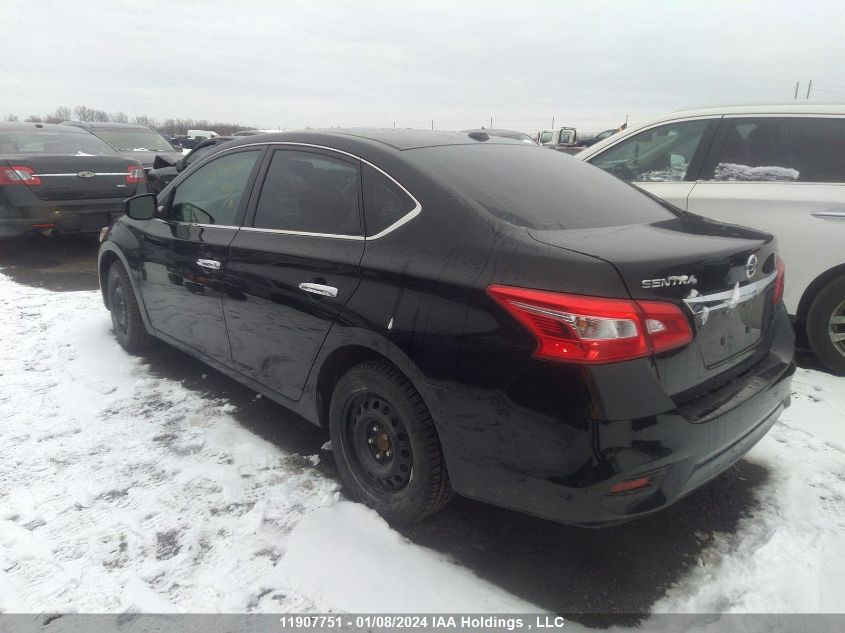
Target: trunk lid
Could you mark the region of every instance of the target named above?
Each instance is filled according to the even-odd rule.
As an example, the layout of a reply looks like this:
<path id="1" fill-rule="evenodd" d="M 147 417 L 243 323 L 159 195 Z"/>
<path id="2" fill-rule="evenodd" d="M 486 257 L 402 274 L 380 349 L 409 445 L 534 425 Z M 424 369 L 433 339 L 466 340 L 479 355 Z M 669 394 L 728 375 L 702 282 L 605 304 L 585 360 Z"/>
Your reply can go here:
<path id="1" fill-rule="evenodd" d="M 667 392 L 674 396 L 699 390 L 703 384 L 713 387 L 728 380 L 766 354 L 766 334 L 772 322 L 776 250 L 776 242 L 771 235 L 742 227 L 714 222 L 692 215 L 686 215 L 657 223 L 568 230 L 528 230 L 536 241 L 600 258 L 614 265 L 633 299 L 666 301 L 676 304 L 687 315 L 694 334 L 694 341 L 686 347 L 655 357 L 655 364 Z"/>
<path id="2" fill-rule="evenodd" d="M 63 200 L 117 198 L 126 198 L 135 194 L 138 184 L 127 182 L 128 171 L 131 166 L 138 165 L 138 161 L 118 156 L 99 155 L 89 156 L 51 155 L 21 155 L 6 161 L 11 164 L 29 167 L 40 180 L 40 184 L 29 186 L 29 190 L 40 199 L 47 201 Z"/>

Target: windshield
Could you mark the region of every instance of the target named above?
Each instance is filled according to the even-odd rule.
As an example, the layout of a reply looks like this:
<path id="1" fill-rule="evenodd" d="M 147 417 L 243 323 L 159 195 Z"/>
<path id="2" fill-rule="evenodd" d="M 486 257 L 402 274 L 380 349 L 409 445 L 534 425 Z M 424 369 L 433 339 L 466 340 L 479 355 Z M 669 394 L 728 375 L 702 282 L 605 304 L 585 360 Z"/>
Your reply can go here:
<path id="1" fill-rule="evenodd" d="M 95 134 L 116 149 L 123 151 L 176 151 L 163 136 L 151 129 L 129 129 L 96 129 Z"/>
<path id="2" fill-rule="evenodd" d="M 511 144 L 492 145 L 456 145 L 421 148 L 407 152 L 463 195 L 477 202 L 491 214 L 514 225 L 535 229 L 566 229 L 648 223 L 675 218 L 674 214 L 635 188 L 584 162 L 562 153 L 534 146 Z"/>
<path id="3" fill-rule="evenodd" d="M 85 133 L 69 132 L 46 130 L 20 130 L 0 132 L 0 154 L 44 154 L 79 155 L 115 154 L 115 150 L 95 136 Z"/>

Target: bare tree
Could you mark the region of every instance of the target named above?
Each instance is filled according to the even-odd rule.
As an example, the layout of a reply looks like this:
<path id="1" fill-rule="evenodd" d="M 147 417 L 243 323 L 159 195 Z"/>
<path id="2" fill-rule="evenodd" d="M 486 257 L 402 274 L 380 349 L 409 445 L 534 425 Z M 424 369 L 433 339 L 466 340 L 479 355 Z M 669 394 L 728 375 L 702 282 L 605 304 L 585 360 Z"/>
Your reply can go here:
<path id="1" fill-rule="evenodd" d="M 94 121 L 94 111 L 86 106 L 84 105 L 78 105 L 73 108 L 73 113 L 76 119 L 80 121 Z"/>
<path id="2" fill-rule="evenodd" d="M 29 115 L 25 120 L 26 122 L 41 123 L 43 122 L 43 118 L 41 116 L 37 115 Z"/>
<path id="3" fill-rule="evenodd" d="M 157 126 L 155 120 L 150 117 L 146 115 L 140 115 L 134 117 L 133 121 L 135 124 L 142 125 L 155 128 Z"/>
<path id="4" fill-rule="evenodd" d="M 11 122 L 15 122 L 19 121 L 19 119 L 17 115 L 10 113 L 6 115 L 5 114 L 4 121 Z"/>
<path id="5" fill-rule="evenodd" d="M 49 114 L 44 117 L 44 123 L 59 123 L 66 120 L 70 119 L 72 114 L 70 108 L 64 106 L 60 106 L 51 114 Z"/>
<path id="6" fill-rule="evenodd" d="M 26 119 L 32 122 L 57 123 L 74 118 L 81 121 L 98 122 L 134 123 L 151 127 L 167 134 L 185 134 L 190 129 L 196 129 L 213 130 L 222 135 L 229 135 L 236 131 L 248 129 L 254 126 L 246 126 L 235 123 L 219 122 L 206 119 L 178 119 L 170 118 L 166 119 L 160 124 L 154 119 L 147 115 L 129 116 L 123 111 L 118 111 L 112 114 L 102 110 L 91 108 L 79 104 L 72 109 L 65 106 L 58 106 L 54 112 L 43 117 L 36 115 L 32 115 Z"/>

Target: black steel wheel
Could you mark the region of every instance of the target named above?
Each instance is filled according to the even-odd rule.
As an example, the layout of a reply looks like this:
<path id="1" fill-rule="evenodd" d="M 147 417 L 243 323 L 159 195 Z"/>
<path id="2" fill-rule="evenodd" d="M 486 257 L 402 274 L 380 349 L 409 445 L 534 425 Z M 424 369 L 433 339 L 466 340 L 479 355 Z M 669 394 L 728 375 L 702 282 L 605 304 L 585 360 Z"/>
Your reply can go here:
<path id="1" fill-rule="evenodd" d="M 434 424 L 421 398 L 409 381 L 394 367 L 386 362 L 372 361 L 354 367 L 344 374 L 335 387 L 330 406 L 329 419 L 332 445 L 339 472 L 348 495 L 374 508 L 388 520 L 399 523 L 413 523 L 441 509 L 453 497 L 441 448 Z"/>
<path id="2" fill-rule="evenodd" d="M 814 352 L 823 363 L 834 373 L 845 376 L 845 277 L 834 280 L 819 291 L 811 304 L 807 314 L 806 327 L 807 338 Z"/>
<path id="3" fill-rule="evenodd" d="M 132 353 L 139 352 L 149 345 L 150 337 L 146 330 L 128 273 L 119 261 L 115 261 L 110 267 L 107 279 L 107 290 L 108 304 L 111 315 L 113 327 L 117 340 L 123 348 Z"/>

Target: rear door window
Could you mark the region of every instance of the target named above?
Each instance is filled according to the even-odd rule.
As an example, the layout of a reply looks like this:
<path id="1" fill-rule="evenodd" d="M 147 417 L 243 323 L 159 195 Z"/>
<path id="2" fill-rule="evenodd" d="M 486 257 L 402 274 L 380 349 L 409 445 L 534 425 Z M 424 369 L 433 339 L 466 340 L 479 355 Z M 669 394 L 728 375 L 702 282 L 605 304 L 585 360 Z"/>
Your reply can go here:
<path id="1" fill-rule="evenodd" d="M 803 182 L 840 183 L 845 181 L 845 119 L 808 117 L 724 118 L 715 144 L 716 150 L 708 160 L 703 176 L 705 180 L 724 181 Z"/>
<path id="2" fill-rule="evenodd" d="M 355 236 L 362 236 L 359 197 L 360 186 L 357 165 L 347 160 L 310 152 L 282 149 L 274 152 L 263 183 L 256 209 L 253 226 L 259 228 L 310 234 Z"/>
<path id="3" fill-rule="evenodd" d="M 591 163 L 627 182 L 674 182 L 686 180 L 691 163 L 713 120 L 703 119 L 690 121 L 675 122 L 644 130 L 612 146 L 592 159 Z"/>
<path id="4" fill-rule="evenodd" d="M 417 207 L 417 203 L 398 185 L 392 180 L 374 168 L 366 166 L 364 172 L 364 192 L 366 233 L 368 237 L 374 236 L 388 229 Z"/>

